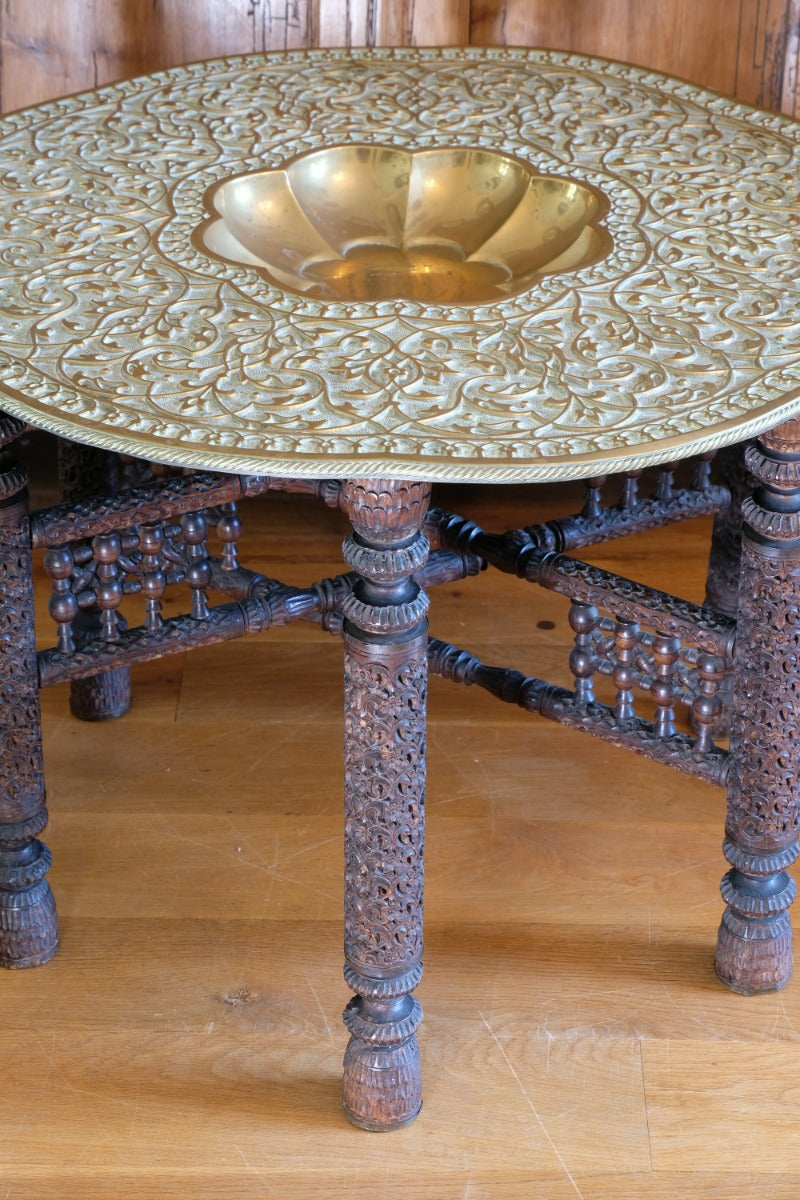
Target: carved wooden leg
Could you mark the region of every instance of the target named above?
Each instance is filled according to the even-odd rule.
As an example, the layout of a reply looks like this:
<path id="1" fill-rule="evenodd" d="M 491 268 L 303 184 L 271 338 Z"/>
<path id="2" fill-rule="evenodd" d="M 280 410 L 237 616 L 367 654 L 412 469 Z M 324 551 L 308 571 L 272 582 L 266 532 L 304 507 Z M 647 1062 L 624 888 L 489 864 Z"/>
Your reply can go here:
<path id="1" fill-rule="evenodd" d="M 63 440 L 59 442 L 59 470 L 62 492 L 65 500 L 74 501 L 90 495 L 109 494 L 117 489 L 119 481 L 119 461 L 117 455 L 106 451 Z M 131 701 L 130 670 L 126 667 L 121 667 L 72 682 L 70 688 L 70 708 L 73 715 L 83 720 L 105 720 L 121 716 L 129 709 Z M 100 636 L 102 625 L 102 613 L 98 606 L 82 610 L 72 625 L 77 647 Z"/>
<path id="2" fill-rule="evenodd" d="M 346 482 L 341 499 L 355 529 L 343 548 L 346 560 L 362 579 L 345 605 L 345 768 L 345 979 L 356 994 L 343 1015 L 351 1037 L 345 1054 L 343 1102 L 346 1114 L 355 1124 L 370 1130 L 387 1130 L 412 1120 L 421 1106 L 421 1074 L 416 1032 L 422 1016 L 418 1001 L 410 994 L 421 978 L 427 652 L 427 598 L 410 576 L 426 562 L 429 544 L 419 530 L 429 502 L 429 485 L 373 480 Z"/>
<path id="3" fill-rule="evenodd" d="M 46 878 L 51 859 L 49 849 L 36 838 L 47 823 L 42 762 L 39 693 L 33 619 L 32 568 L 25 474 L 5 448 L 0 454 L 0 708 L 0 964 L 9 967 L 28 967 L 46 962 L 57 950 L 58 936 L 54 899 Z M 0 445 L 6 447 L 21 431 L 22 425 L 10 418 L 0 416 Z"/>
<path id="4" fill-rule="evenodd" d="M 735 619 L 737 606 L 742 537 L 742 505 L 752 492 L 755 482 L 745 462 L 746 446 L 741 444 L 721 450 L 717 457 L 722 481 L 729 489 L 731 498 L 727 507 L 717 514 L 714 520 L 706 588 L 706 603 L 716 611 Z"/>
<path id="5" fill-rule="evenodd" d="M 752 993 L 784 987 L 791 976 L 792 940 L 788 910 L 796 891 L 786 869 L 797 856 L 797 833 L 800 810 L 800 422 L 792 420 L 748 448 L 746 461 L 759 486 L 753 498 L 742 504 L 743 532 L 736 649 L 734 659 L 734 688 L 725 854 L 733 869 L 723 879 L 722 892 L 727 905 L 719 935 L 716 967 L 719 977 L 737 992 Z"/>

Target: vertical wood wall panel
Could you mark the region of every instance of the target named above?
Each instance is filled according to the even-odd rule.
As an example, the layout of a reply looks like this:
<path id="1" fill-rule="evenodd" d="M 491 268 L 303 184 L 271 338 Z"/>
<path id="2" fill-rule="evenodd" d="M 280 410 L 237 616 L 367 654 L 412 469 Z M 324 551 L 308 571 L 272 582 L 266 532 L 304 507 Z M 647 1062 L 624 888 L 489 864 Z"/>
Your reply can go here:
<path id="1" fill-rule="evenodd" d="M 485 44 L 501 41 L 506 44 L 537 45 L 588 53 L 629 61 L 673 74 L 689 76 L 719 90 L 731 92 L 734 85 L 740 0 L 704 0 L 687 4 L 686 0 L 661 0 L 657 3 L 627 0 L 552 0 L 548 3 L 510 0 L 499 6 L 488 0 L 477 0 L 473 5 L 472 40 Z"/>
<path id="2" fill-rule="evenodd" d="M 338 3 L 319 3 L 317 13 L 317 24 L 318 44 L 322 46 L 374 46 L 376 37 L 376 17 L 377 7 L 376 0 L 339 0 Z"/>
<path id="3" fill-rule="evenodd" d="M 470 0 L 430 0 L 427 4 L 418 0 L 317 0 L 316 24 L 318 37 L 315 45 L 330 46 L 462 45 L 469 43 L 470 15 Z"/>
<path id="4" fill-rule="evenodd" d="M 377 45 L 411 45 L 418 46 L 467 44 L 469 40 L 470 18 L 470 0 L 382 0 L 380 7 Z"/>
<path id="5" fill-rule="evenodd" d="M 736 79 L 732 91 L 746 102 L 798 115 L 798 54 L 800 38 L 800 0 L 761 0 L 757 5 L 745 2 L 741 4 L 739 47 Z"/>
<path id="6" fill-rule="evenodd" d="M 539 45 L 615 57 L 676 74 L 764 106 L 798 112 L 798 56 L 800 52 L 800 0 L 4 0 L 0 9 L 0 106 L 5 110 L 166 66 L 217 55 L 314 45 L 393 45 L 480 44 Z"/>

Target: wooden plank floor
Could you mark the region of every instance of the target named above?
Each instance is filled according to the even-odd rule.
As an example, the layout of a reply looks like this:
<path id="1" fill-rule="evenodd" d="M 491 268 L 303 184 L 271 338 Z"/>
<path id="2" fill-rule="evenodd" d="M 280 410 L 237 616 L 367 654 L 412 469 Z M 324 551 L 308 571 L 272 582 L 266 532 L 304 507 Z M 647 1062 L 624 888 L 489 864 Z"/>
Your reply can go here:
<path id="1" fill-rule="evenodd" d="M 168 1197 L 177 1200 L 366 1196 L 417 1198 L 639 1200 L 688 1197 L 788 1200 L 800 1195 L 800 980 L 780 994 L 746 999 L 725 992 L 711 971 L 722 861 L 723 796 L 716 790 L 504 706 L 479 692 L 432 680 L 428 816 L 426 976 L 418 992 L 427 1016 L 420 1036 L 425 1076 L 423 1113 L 414 1125 L 387 1136 L 365 1134 L 348 1126 L 339 1109 L 340 1064 L 346 1038 L 338 1016 L 348 994 L 341 977 L 340 645 L 312 627 L 297 626 L 250 641 L 181 656 L 135 671 L 135 708 L 120 722 L 87 726 L 69 718 L 63 688 L 43 694 L 55 885 L 64 939 L 59 957 L 42 969 L 3 974 L 1 1028 L 6 1129 L 0 1148 L 1 1200 Z M 432 629 L 491 660 L 562 679 L 569 640 L 564 601 L 502 577 L 484 576 L 435 593 Z M 342 519 L 306 499 L 277 497 L 253 504 L 244 546 L 249 564 L 297 584 L 337 571 Z M 603 547 L 595 559 L 696 600 L 702 597 L 708 523 Z M 445 501 L 501 530 L 550 514 L 565 501 L 531 488 L 447 493 Z"/>

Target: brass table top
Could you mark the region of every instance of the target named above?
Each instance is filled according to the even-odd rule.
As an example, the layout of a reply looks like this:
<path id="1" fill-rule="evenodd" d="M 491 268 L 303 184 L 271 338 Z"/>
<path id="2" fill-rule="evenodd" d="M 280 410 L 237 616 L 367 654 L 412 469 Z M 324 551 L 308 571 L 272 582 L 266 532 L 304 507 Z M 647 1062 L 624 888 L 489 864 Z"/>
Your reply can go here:
<path id="1" fill-rule="evenodd" d="M 224 59 L 177 68 L 12 114 L 0 121 L 0 196 L 3 224 L 0 294 L 0 406 L 39 427 L 82 441 L 174 464 L 248 473 L 496 481 L 564 479 L 676 459 L 754 435 L 800 412 L 800 125 L 653 72 L 582 56 L 520 49 L 305 51 Z"/>

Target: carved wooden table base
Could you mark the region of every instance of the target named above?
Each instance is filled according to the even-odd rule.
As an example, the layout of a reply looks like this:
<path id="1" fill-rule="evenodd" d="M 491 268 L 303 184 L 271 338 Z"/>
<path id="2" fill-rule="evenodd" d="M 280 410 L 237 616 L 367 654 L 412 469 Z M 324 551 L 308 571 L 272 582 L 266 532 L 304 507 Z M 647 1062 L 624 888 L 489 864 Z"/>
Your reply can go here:
<path id="1" fill-rule="evenodd" d="M 108 697 L 98 679 L 126 676 L 128 664 L 303 618 L 343 637 L 345 685 L 345 979 L 355 994 L 345 1011 L 344 1108 L 350 1120 L 369 1130 L 387 1129 L 411 1121 L 421 1106 L 420 1056 L 416 1036 L 422 1013 L 413 992 L 422 975 L 422 936 L 426 683 L 428 668 L 455 681 L 483 686 L 499 698 L 729 788 L 725 853 L 732 867 L 722 885 L 726 905 L 719 936 L 716 970 L 726 985 L 747 993 L 783 987 L 791 974 L 791 928 L 787 911 L 795 892 L 787 870 L 797 855 L 800 664 L 800 421 L 790 421 L 746 449 L 746 474 L 758 484 L 753 498 L 737 488 L 726 517 L 727 491 L 711 482 L 704 461 L 687 487 L 676 487 L 671 468 L 662 469 L 653 495 L 640 498 L 635 474 L 627 477 L 619 505 L 602 504 L 599 480 L 590 481 L 582 513 L 501 535 L 486 533 L 473 522 L 429 508 L 430 485 L 381 479 L 322 482 L 216 475 L 170 478 L 28 516 L 24 473 L 8 449 L 23 427 L 11 417 L 0 421 L 0 564 L 2 725 L 0 729 L 0 958 L 10 968 L 42 964 L 57 950 L 55 907 L 46 877 L 51 855 L 38 838 L 45 824 L 38 686 L 70 679 L 89 681 L 84 694 Z M 570 661 L 573 690 L 480 661 L 467 652 L 427 637 L 427 586 L 472 574 L 487 564 L 569 596 L 575 645 Z M 255 574 L 238 565 L 236 499 L 286 489 L 307 492 L 345 510 L 353 529 L 343 548 L 349 572 L 301 590 Z M 589 566 L 562 551 L 713 510 L 717 512 L 708 595 L 725 595 L 742 544 L 738 617 L 698 606 Z M 44 548 L 58 645 L 35 653 L 31 553 Z M 182 580 L 192 589 L 192 614 L 165 619 L 160 600 L 169 583 Z M 122 596 L 139 592 L 145 611 L 143 626 L 129 630 L 116 614 Z M 713 743 L 732 678 L 731 751 Z M 617 696 L 610 706 L 595 699 L 595 678 L 609 675 Z M 636 691 L 645 691 L 654 709 L 651 721 L 636 712 Z M 675 714 L 682 705 L 691 714 L 692 732 L 681 731 Z M 213 524 L 221 541 L 221 557 L 210 554 L 207 538 Z M 81 611 L 94 613 L 94 636 L 82 634 Z M 209 587 L 226 594 L 225 603 L 209 604 Z"/>

